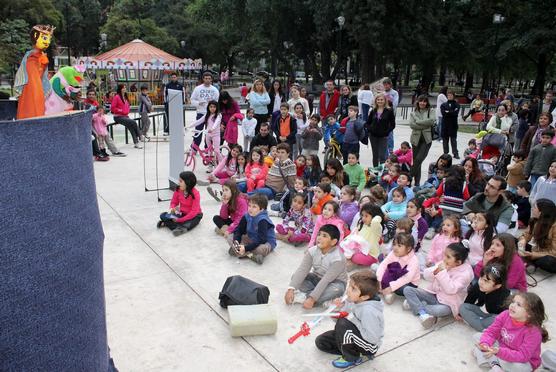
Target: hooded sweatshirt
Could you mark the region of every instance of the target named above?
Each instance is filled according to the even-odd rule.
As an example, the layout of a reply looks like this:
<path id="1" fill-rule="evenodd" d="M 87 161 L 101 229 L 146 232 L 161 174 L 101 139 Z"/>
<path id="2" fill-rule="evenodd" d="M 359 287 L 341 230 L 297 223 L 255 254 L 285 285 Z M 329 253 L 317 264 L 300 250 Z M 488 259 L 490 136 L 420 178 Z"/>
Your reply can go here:
<path id="1" fill-rule="evenodd" d="M 357 303 L 346 302 L 342 308 L 342 311 L 346 311 L 350 313 L 348 319 L 355 325 L 362 335 L 364 340 L 376 346 L 371 352 L 371 353 L 375 354 L 379 347 L 381 346 L 384 335 L 384 315 L 383 317 L 384 304 L 377 295 L 371 299 Z"/>

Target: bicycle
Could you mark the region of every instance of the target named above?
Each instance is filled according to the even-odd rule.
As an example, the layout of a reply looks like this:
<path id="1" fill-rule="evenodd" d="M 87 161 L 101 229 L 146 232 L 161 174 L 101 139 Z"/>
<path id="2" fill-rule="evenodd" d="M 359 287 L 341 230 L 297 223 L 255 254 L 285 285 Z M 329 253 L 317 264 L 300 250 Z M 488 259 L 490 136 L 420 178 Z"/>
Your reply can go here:
<path id="1" fill-rule="evenodd" d="M 202 160 L 203 165 L 207 166 L 212 165 L 216 165 L 216 158 L 213 145 L 212 144 L 204 149 L 201 149 L 194 141 L 188 150 L 186 150 L 185 155 L 184 164 L 186 168 L 190 168 L 191 171 L 194 171 L 196 166 L 196 155 L 199 154 Z M 224 145 L 219 146 L 219 150 L 224 158 L 228 154 L 222 151 L 224 150 L 229 151 L 228 146 Z M 193 132 L 193 137 L 195 138 L 201 135 L 207 131 L 205 130 L 198 130 L 194 129 Z"/>
<path id="2" fill-rule="evenodd" d="M 336 138 L 335 137 L 331 137 L 331 138 L 325 152 L 324 157 L 324 165 L 330 158 L 335 158 L 341 161 L 343 158 L 341 150 L 341 144 L 337 142 Z"/>

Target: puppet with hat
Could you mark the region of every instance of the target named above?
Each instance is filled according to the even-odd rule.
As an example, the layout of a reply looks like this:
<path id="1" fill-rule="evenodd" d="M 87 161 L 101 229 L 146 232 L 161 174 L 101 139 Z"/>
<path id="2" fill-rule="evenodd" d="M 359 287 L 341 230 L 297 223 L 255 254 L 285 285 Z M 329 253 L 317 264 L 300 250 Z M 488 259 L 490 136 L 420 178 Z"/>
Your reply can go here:
<path id="1" fill-rule="evenodd" d="M 44 51 L 49 47 L 55 27 L 48 25 L 35 25 L 31 31 L 31 36 L 33 49 L 27 52 L 24 56 L 15 77 L 15 88 L 19 95 L 17 119 L 23 119 L 43 116 L 45 113 L 45 100 L 51 89 L 51 85 L 48 78 L 48 57 Z"/>

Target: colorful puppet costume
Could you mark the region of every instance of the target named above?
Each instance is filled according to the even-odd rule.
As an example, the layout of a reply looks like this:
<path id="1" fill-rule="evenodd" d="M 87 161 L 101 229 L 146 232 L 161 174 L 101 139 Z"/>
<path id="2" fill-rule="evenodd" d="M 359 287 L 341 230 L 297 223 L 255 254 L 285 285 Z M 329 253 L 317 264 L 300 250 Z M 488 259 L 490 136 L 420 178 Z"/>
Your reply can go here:
<path id="1" fill-rule="evenodd" d="M 71 67 L 67 66 L 60 68 L 58 72 L 49 80 L 52 88 L 45 102 L 45 114 L 50 115 L 73 109 L 73 102 L 77 99 L 77 95 L 80 91 L 80 85 L 83 79 L 84 66 L 79 65 Z"/>

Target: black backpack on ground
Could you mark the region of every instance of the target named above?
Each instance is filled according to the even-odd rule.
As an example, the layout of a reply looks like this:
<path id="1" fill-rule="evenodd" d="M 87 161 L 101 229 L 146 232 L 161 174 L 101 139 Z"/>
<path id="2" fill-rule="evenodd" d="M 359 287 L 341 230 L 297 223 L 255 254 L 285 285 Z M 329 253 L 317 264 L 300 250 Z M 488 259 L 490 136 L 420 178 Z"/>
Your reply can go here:
<path id="1" fill-rule="evenodd" d="M 268 287 L 257 283 L 239 275 L 235 275 L 227 278 L 219 295 L 220 304 L 224 309 L 231 305 L 247 305 L 264 304 L 268 303 L 268 300 L 270 292 Z"/>

